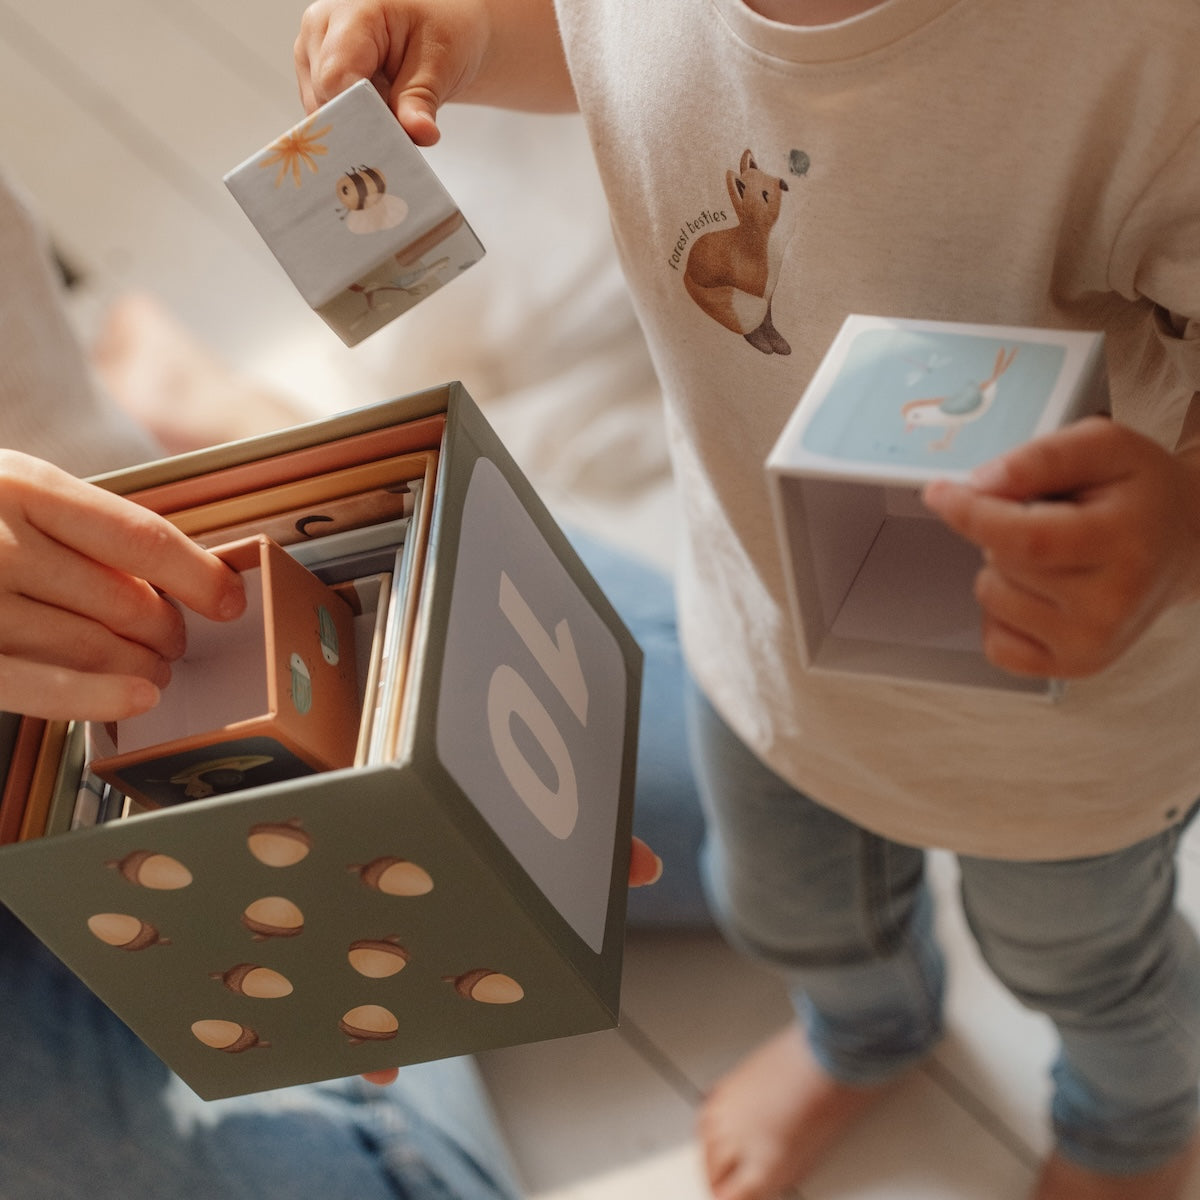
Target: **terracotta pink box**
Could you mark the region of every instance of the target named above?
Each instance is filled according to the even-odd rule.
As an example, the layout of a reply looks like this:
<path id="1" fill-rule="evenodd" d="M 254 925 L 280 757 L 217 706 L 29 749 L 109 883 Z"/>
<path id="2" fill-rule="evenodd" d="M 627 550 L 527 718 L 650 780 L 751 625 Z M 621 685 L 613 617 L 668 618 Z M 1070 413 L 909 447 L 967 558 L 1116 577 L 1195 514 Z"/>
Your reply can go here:
<path id="1" fill-rule="evenodd" d="M 223 624 L 185 612 L 189 651 L 173 668 L 173 677 L 155 710 L 105 727 L 110 753 L 92 763 L 93 772 L 147 807 L 160 807 L 352 765 L 359 724 L 352 612 L 346 601 L 267 537 L 259 535 L 217 549 L 216 554 L 241 574 L 247 592 L 247 611 L 237 620 Z"/>

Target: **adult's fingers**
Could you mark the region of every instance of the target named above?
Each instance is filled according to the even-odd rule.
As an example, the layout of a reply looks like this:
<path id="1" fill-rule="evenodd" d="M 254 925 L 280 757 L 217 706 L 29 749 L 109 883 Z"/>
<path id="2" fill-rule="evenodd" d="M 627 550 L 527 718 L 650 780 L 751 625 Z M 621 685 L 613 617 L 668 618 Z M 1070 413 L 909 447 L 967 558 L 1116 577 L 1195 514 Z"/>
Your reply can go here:
<path id="1" fill-rule="evenodd" d="M 28 460 L 28 476 L 22 491 L 25 520 L 48 537 L 108 567 L 143 580 L 174 597 L 198 613 L 215 620 L 226 620 L 238 616 L 246 606 L 239 575 L 209 552 L 201 548 L 163 518 L 131 502 L 37 460 Z M 19 483 L 10 483 L 12 492 L 17 493 Z"/>
<path id="2" fill-rule="evenodd" d="M 16 712 L 51 720 L 86 720 L 103 722 L 121 720 L 148 711 L 159 701 L 160 691 L 155 685 L 141 676 L 83 672 L 0 654 L 0 710 Z"/>
<path id="3" fill-rule="evenodd" d="M 160 687 L 165 687 L 171 678 L 169 664 L 176 656 L 163 656 L 141 640 L 122 637 L 97 620 L 30 600 L 26 596 L 0 595 L 0 652 L 42 663 L 90 672 L 141 676 Z"/>
<path id="4" fill-rule="evenodd" d="M 0 595 L 0 649 L 27 650 L 40 661 L 55 661 L 97 669 L 124 669 L 151 677 L 144 663 L 114 653 L 116 645 L 133 644 L 159 659 L 174 661 L 186 651 L 185 625 L 179 610 L 142 579 L 110 567 L 46 536 L 40 530 L 28 529 L 13 552 L 4 555 L 5 588 Z"/>

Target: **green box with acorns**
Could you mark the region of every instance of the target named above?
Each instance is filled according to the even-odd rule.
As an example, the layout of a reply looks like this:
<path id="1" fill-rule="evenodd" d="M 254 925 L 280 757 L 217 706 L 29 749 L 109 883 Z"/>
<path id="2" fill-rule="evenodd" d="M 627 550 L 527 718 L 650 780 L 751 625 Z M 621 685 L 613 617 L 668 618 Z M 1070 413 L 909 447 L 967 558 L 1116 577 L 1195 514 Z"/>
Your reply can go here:
<path id="1" fill-rule="evenodd" d="M 345 577 L 370 566 L 371 555 L 344 551 L 403 526 L 389 619 L 360 613 L 358 658 L 370 678 L 359 693 L 391 735 L 353 766 L 258 784 L 251 768 L 225 791 L 117 819 L 52 830 L 0 848 L 0 898 L 202 1097 L 211 1099 L 611 1027 L 617 1023 L 641 669 L 640 650 L 461 385 L 455 383 L 276 433 L 134 468 L 96 481 L 169 514 L 182 529 L 226 515 L 282 541 L 281 512 L 302 539 L 287 548 L 319 575 L 325 544 Z M 348 502 L 347 487 L 409 501 L 408 513 L 326 534 Z M 85 792 L 85 769 L 67 737 L 54 773 L 56 793 Z M 415 451 L 430 464 L 416 482 L 410 461 Z M 392 629 L 391 668 L 377 653 Z M 390 489 L 388 464 L 409 463 Z"/>

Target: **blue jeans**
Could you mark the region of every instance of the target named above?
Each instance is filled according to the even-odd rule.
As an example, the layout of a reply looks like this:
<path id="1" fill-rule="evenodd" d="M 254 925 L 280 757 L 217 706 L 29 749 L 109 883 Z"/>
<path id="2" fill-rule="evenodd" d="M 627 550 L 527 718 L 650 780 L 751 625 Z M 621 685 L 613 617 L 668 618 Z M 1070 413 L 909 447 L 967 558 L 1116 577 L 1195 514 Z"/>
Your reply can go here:
<path id="1" fill-rule="evenodd" d="M 627 917 L 631 926 L 661 929 L 711 928 L 713 923 L 700 877 L 699 858 L 704 836 L 704 824 L 688 747 L 685 699 L 688 678 L 678 640 L 674 587 L 669 577 L 656 568 L 603 541 L 574 530 L 570 532 L 571 543 L 641 647 L 644 653 L 633 831 L 663 858 L 663 876 L 654 886 L 630 891 Z"/>
<path id="2" fill-rule="evenodd" d="M 209 1103 L 200 1100 L 5 910 L 0 909 L 0 1194 L 7 1200 L 89 1200 L 128 1195 L 151 1200 L 513 1200 L 519 1194 L 473 1062 L 459 1058 L 405 1069 L 398 1084 L 383 1089 L 358 1078 Z"/>
<path id="3" fill-rule="evenodd" d="M 0 1196 L 5 1200 L 105 1200 L 116 1195 L 158 1200 L 511 1200 L 520 1194 L 476 1069 L 466 1058 L 404 1068 L 397 1083 L 382 1089 L 355 1078 L 209 1103 L 200 1100 L 6 911 L 0 907 Z M 635 828 L 666 860 L 662 881 L 630 894 L 630 920 L 636 924 L 675 928 L 710 924 L 696 861 L 702 837 L 702 820 L 686 747 L 683 668 L 675 631 L 673 589 L 665 575 L 596 540 L 577 535 L 576 546 L 645 651 Z"/>
<path id="4" fill-rule="evenodd" d="M 1200 944 L 1175 907 L 1175 851 L 1182 826 L 1113 854 L 1064 862 L 1009 862 L 959 856 L 962 898 L 971 929 L 991 969 L 1023 1004 L 1050 1017 L 1060 1037 L 1052 1115 L 1061 1153 L 1084 1166 L 1116 1175 L 1151 1169 L 1179 1152 L 1196 1128 L 1200 1049 Z M 813 802 L 776 776 L 734 735 L 694 687 L 688 696 L 692 747 L 712 834 L 705 847 L 705 875 L 714 909 L 730 940 L 782 971 L 817 1058 L 834 1077 L 858 1085 L 886 1080 L 927 1055 L 942 1033 L 943 961 L 934 939 L 931 898 L 924 880 L 924 851 L 878 837 Z"/>

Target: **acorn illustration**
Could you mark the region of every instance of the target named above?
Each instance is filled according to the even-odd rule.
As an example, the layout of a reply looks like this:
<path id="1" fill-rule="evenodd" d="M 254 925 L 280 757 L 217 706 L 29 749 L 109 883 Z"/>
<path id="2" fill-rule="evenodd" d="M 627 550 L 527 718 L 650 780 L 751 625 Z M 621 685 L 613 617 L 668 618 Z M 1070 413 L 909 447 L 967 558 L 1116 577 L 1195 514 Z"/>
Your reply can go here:
<path id="1" fill-rule="evenodd" d="M 400 896 L 416 896 L 428 893 L 434 886 L 433 879 L 425 869 L 408 860 L 392 856 L 377 858 L 365 865 L 352 865 L 349 870 L 358 872 L 363 883 L 373 889 L 389 895 Z"/>
<path id="2" fill-rule="evenodd" d="M 347 1035 L 352 1045 L 359 1045 L 366 1041 L 378 1041 L 392 1039 L 398 1033 L 399 1023 L 394 1014 L 379 1005 L 367 1004 L 352 1009 L 345 1013 L 339 1022 L 339 1028 Z"/>
<path id="3" fill-rule="evenodd" d="M 247 906 L 242 915 L 242 923 L 254 935 L 255 941 L 273 937 L 293 937 L 303 932 L 304 920 L 301 910 L 291 901 L 283 897 L 269 896 L 258 899 Z"/>
<path id="4" fill-rule="evenodd" d="M 205 1045 L 231 1054 L 240 1053 L 255 1047 L 268 1048 L 270 1043 L 261 1039 L 257 1032 L 251 1028 L 232 1021 L 220 1019 L 202 1019 L 191 1024 L 191 1031 L 196 1038 Z"/>
<path id="5" fill-rule="evenodd" d="M 251 829 L 247 838 L 248 847 L 252 855 L 264 865 L 280 868 L 295 865 L 308 855 L 312 846 L 312 838 L 302 827 L 298 819 L 292 819 L 284 822 L 255 824 Z"/>
<path id="6" fill-rule="evenodd" d="M 132 915 L 117 913 L 97 913 L 87 919 L 88 928 L 97 939 L 109 945 L 129 951 L 139 951 L 155 945 L 170 945 L 170 940 L 163 937 L 154 926 Z"/>
<path id="7" fill-rule="evenodd" d="M 253 998 L 274 999 L 290 995 L 294 989 L 292 983 L 282 974 L 272 969 L 251 963 L 241 963 L 223 972 L 212 973 L 209 977 L 223 983 L 231 992 Z"/>
<path id="8" fill-rule="evenodd" d="M 400 972 L 411 961 L 411 956 L 396 937 L 391 936 L 381 939 L 361 939 L 352 943 L 348 952 L 348 960 L 355 971 L 368 978 L 387 978 Z"/>
<path id="9" fill-rule="evenodd" d="M 173 857 L 149 850 L 138 850 L 125 855 L 121 860 L 110 860 L 104 865 L 116 869 L 126 879 L 133 884 L 155 890 L 176 890 L 189 886 L 193 881 L 193 876 L 185 866 Z"/>
<path id="10" fill-rule="evenodd" d="M 518 982 L 508 975 L 485 968 L 480 968 L 455 976 L 444 976 L 442 981 L 452 983 L 459 995 L 465 998 L 488 1004 L 507 1004 L 517 1002 L 523 998 L 524 990 Z"/>

